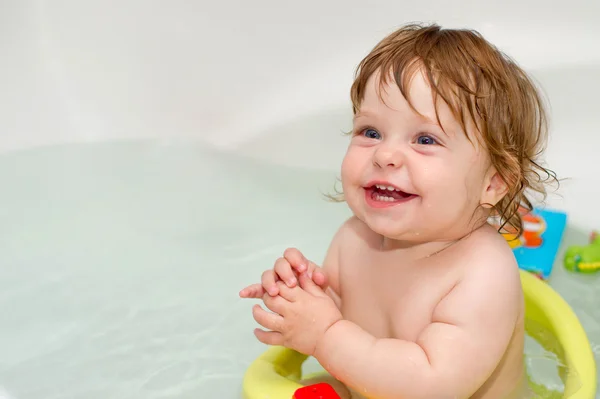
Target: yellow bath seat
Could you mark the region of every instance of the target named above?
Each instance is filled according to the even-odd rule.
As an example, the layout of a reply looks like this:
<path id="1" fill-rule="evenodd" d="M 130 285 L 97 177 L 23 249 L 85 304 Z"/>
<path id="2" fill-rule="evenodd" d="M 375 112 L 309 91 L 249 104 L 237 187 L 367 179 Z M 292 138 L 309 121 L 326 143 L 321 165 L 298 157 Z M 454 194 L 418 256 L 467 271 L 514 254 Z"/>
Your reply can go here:
<path id="1" fill-rule="evenodd" d="M 569 306 L 551 287 L 528 272 L 521 271 L 521 279 L 525 296 L 527 333 L 544 347 L 557 355 L 560 364 L 559 373 L 565 387 L 562 397 L 573 399 L 595 399 L 596 385 L 596 366 L 590 344 L 584 330 L 575 314 Z M 245 399 L 291 399 L 295 391 L 302 386 L 299 382 L 302 377 L 302 364 L 308 357 L 283 347 L 271 347 L 252 363 L 244 376 L 242 390 Z"/>

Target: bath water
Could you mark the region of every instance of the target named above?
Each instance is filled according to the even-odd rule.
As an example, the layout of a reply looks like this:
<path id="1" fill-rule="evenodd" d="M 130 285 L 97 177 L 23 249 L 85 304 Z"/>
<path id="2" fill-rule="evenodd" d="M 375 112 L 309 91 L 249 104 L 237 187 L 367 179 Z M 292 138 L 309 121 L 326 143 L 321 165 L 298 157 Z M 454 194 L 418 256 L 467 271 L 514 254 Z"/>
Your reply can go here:
<path id="1" fill-rule="evenodd" d="M 260 275 L 289 246 L 296 246 L 318 263 L 323 257 L 334 232 L 349 213 L 344 204 L 326 203 L 321 193 L 332 188 L 336 176 L 332 173 L 286 168 L 207 149 L 198 143 L 149 141 L 54 146 L 0 155 L 0 385 L 6 396 L 18 399 L 125 398 L 159 398 L 238 397 L 245 368 L 266 348 L 253 337 L 252 301 L 237 298 L 241 287 L 259 281 Z M 551 282 L 577 311 L 594 345 L 600 344 L 598 277 L 571 275 L 558 266 Z M 552 354 L 528 341 L 528 360 L 537 380 L 561 389 Z M 579 241 L 584 233 L 568 230 L 566 240 Z M 315 362 L 308 361 L 306 368 L 315 367 Z"/>

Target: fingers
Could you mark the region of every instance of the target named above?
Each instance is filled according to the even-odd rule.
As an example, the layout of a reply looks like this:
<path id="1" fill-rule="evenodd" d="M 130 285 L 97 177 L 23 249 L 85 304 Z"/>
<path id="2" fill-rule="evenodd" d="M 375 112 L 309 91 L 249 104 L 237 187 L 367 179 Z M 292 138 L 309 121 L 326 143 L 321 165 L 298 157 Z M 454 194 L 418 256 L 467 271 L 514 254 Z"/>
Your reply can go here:
<path id="1" fill-rule="evenodd" d="M 277 313 L 277 314 L 285 316 L 286 310 L 286 303 L 288 300 L 282 295 L 282 291 L 293 290 L 293 288 L 289 288 L 284 285 L 280 283 L 281 284 L 279 290 L 280 294 L 276 296 L 264 295 L 262 298 L 264 303 L 267 308 L 273 312 Z"/>
<path id="2" fill-rule="evenodd" d="M 274 270 L 270 269 L 262 273 L 261 279 L 261 283 L 262 287 L 269 295 L 273 296 L 278 295 L 279 291 L 277 285 L 277 276 Z"/>
<path id="3" fill-rule="evenodd" d="M 255 337 L 261 342 L 268 345 L 283 346 L 283 336 L 280 332 L 274 331 L 265 331 L 258 328 L 254 330 Z"/>
<path id="4" fill-rule="evenodd" d="M 307 292 L 315 296 L 324 296 L 325 294 L 322 288 L 315 284 L 311 278 L 309 278 L 307 274 L 303 274 L 299 276 L 300 287 Z"/>
<path id="5" fill-rule="evenodd" d="M 325 273 L 323 273 L 322 269 L 317 267 L 312 274 L 312 281 L 319 286 L 324 290 L 327 288 L 328 284 L 329 284 L 328 279 Z"/>
<path id="6" fill-rule="evenodd" d="M 285 258 L 279 258 L 275 263 L 274 269 L 276 274 L 279 279 L 285 282 L 288 287 L 294 287 L 297 283 L 297 279 L 293 269 L 289 261 Z"/>
<path id="7" fill-rule="evenodd" d="M 322 269 L 309 260 L 296 248 L 289 248 L 284 251 L 284 257 L 295 271 L 300 274 L 307 271 L 308 276 L 313 279 L 313 281 L 323 289 L 326 289 L 328 282 L 326 275 L 323 273 Z M 290 287 L 293 287 L 293 284 L 286 284 Z"/>
<path id="8" fill-rule="evenodd" d="M 283 317 L 277 314 L 272 313 L 266 311 L 259 306 L 261 305 L 253 305 L 252 311 L 253 317 L 258 324 L 269 330 L 276 331 L 280 331 L 283 323 Z"/>
<path id="9" fill-rule="evenodd" d="M 302 273 L 308 270 L 309 266 L 309 262 L 299 250 L 295 248 L 289 248 L 284 251 L 284 258 L 288 261 L 292 268 L 298 272 L 298 273 Z"/>
<path id="10" fill-rule="evenodd" d="M 297 278 L 289 262 L 284 258 L 278 258 L 276 261 L 273 269 L 265 271 L 262 275 L 261 280 L 262 286 L 269 295 L 274 296 L 279 294 L 279 289 L 276 283 L 280 280 L 284 281 L 289 287 L 293 287 L 297 285 Z"/>
<path id="11" fill-rule="evenodd" d="M 252 298 L 256 299 L 264 297 L 265 291 L 260 283 L 256 283 L 244 288 L 239 292 L 239 296 L 242 298 Z"/>
<path id="12" fill-rule="evenodd" d="M 295 287 L 288 287 L 283 284 L 280 282 L 278 283 L 279 287 L 279 294 L 281 297 L 289 302 L 294 302 L 297 300 L 299 293 L 300 290 L 301 292 L 301 288 L 297 286 Z M 280 309 L 279 314 L 283 314 L 284 309 Z M 286 304 L 281 304 L 282 308 Z"/>

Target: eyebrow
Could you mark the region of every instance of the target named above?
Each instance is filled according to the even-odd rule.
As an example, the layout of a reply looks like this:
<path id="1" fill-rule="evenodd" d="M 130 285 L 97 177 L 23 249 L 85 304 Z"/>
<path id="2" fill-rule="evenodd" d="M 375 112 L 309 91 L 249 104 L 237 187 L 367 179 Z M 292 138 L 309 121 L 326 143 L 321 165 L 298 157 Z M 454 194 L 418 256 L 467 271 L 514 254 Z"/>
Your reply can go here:
<path id="1" fill-rule="evenodd" d="M 418 119 L 422 122 L 421 123 L 433 126 L 439 128 L 443 130 L 441 126 L 438 124 L 436 119 L 432 119 L 425 115 L 417 115 Z M 359 111 L 354 115 L 353 120 L 354 120 L 365 117 L 370 117 L 375 118 L 377 117 L 375 113 L 374 112 L 366 111 Z"/>

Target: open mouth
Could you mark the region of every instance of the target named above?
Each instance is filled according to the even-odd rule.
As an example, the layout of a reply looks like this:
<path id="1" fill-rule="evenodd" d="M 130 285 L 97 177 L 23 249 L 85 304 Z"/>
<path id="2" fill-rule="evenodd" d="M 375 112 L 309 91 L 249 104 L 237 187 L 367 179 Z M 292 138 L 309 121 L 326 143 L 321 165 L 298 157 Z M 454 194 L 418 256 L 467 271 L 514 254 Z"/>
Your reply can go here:
<path id="1" fill-rule="evenodd" d="M 372 203 L 378 203 L 382 205 L 393 205 L 398 203 L 405 202 L 415 197 L 415 194 L 405 192 L 397 188 L 390 185 L 375 184 L 365 188 L 367 199 Z"/>

